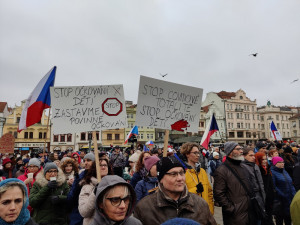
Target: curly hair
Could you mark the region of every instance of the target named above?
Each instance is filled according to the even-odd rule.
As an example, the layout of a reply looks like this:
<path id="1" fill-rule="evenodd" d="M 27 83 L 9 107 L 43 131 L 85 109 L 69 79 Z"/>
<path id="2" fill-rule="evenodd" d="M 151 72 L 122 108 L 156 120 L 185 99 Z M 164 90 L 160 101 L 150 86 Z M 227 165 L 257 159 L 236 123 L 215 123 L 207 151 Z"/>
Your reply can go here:
<path id="1" fill-rule="evenodd" d="M 192 151 L 193 147 L 197 147 L 200 151 L 200 145 L 199 145 L 196 143 L 192 142 L 188 142 L 184 144 L 181 146 L 180 152 L 182 155 L 186 155 L 190 153 Z"/>
<path id="2" fill-rule="evenodd" d="M 146 153 L 151 155 L 151 153 L 149 152 L 142 152 L 139 157 L 138 161 L 136 163 L 136 169 L 135 167 L 136 171 L 136 172 L 140 172 L 143 167 L 144 169 L 144 164 L 143 162 L 144 156 Z"/>
<path id="3" fill-rule="evenodd" d="M 60 166 L 63 172 L 65 173 L 65 169 L 68 164 L 72 164 L 72 169 L 76 175 L 77 173 L 78 175 L 79 169 L 77 162 L 73 161 L 75 160 L 70 159 L 66 159 L 62 164 L 61 166 Z"/>

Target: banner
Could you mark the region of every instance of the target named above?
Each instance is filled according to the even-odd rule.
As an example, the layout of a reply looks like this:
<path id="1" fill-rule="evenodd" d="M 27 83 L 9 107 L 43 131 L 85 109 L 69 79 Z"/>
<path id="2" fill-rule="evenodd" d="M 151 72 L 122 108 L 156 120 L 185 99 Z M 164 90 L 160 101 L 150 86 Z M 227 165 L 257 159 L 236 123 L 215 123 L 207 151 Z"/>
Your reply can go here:
<path id="1" fill-rule="evenodd" d="M 124 97 L 123 85 L 108 85 L 106 86 L 79 86 L 57 87 L 51 87 L 50 92 L 51 92 L 52 110 L 52 122 L 53 124 L 52 129 L 54 134 L 61 134 L 78 132 L 97 131 L 110 129 L 123 128 L 127 128 L 127 122 L 126 107 Z"/>
<path id="2" fill-rule="evenodd" d="M 162 129 L 184 131 L 197 133 L 198 131 L 202 97 L 203 89 L 183 85 L 164 81 L 143 76 L 141 76 L 140 79 L 136 117 L 136 125 Z"/>

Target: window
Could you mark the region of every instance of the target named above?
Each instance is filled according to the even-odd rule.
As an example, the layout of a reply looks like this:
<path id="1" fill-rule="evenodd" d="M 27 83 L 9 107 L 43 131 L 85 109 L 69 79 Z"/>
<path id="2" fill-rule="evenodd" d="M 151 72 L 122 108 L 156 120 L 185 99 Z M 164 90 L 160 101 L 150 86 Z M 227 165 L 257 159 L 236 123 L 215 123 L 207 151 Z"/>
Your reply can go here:
<path id="1" fill-rule="evenodd" d="M 53 138 L 54 142 L 58 142 L 58 135 L 54 135 Z"/>
<path id="2" fill-rule="evenodd" d="M 150 134 L 150 139 L 153 140 L 154 139 L 154 135 L 152 134 Z"/>
<path id="3" fill-rule="evenodd" d="M 246 138 L 251 138 L 251 132 L 246 132 Z"/>
<path id="4" fill-rule="evenodd" d="M 28 139 L 28 132 L 24 132 L 24 139 Z"/>
<path id="5" fill-rule="evenodd" d="M 255 120 L 255 115 L 253 113 L 253 120 Z"/>
<path id="6" fill-rule="evenodd" d="M 232 104 L 230 104 L 230 108 L 232 111 Z"/>
<path id="7" fill-rule="evenodd" d="M 67 142 L 72 142 L 72 134 L 67 134 Z"/>
<path id="8" fill-rule="evenodd" d="M 282 125 L 282 129 L 284 129 L 284 122 Z"/>
<path id="9" fill-rule="evenodd" d="M 14 138 L 17 138 L 18 132 L 16 130 L 14 133 Z"/>
<path id="10" fill-rule="evenodd" d="M 199 126 L 202 127 L 204 127 L 204 122 L 199 122 Z"/>
<path id="11" fill-rule="evenodd" d="M 283 137 L 285 137 L 285 132 L 283 132 Z"/>
<path id="12" fill-rule="evenodd" d="M 229 104 L 227 104 L 227 110 L 229 110 Z"/>
<path id="13" fill-rule="evenodd" d="M 43 138 L 46 139 L 47 137 L 47 132 L 44 132 Z"/>
<path id="14" fill-rule="evenodd" d="M 228 128 L 232 127 L 231 126 L 230 127 L 231 123 L 228 123 Z"/>
<path id="15" fill-rule="evenodd" d="M 245 127 L 247 130 L 248 126 L 248 123 L 245 123 Z"/>
<path id="16" fill-rule="evenodd" d="M 43 133 L 41 132 L 39 132 L 39 139 L 43 139 Z"/>
<path id="17" fill-rule="evenodd" d="M 241 127 L 240 123 L 237 123 L 237 128 L 241 128 Z"/>
<path id="18" fill-rule="evenodd" d="M 276 120 L 279 120 L 279 115 L 276 115 Z"/>
<path id="19" fill-rule="evenodd" d="M 115 140 L 120 140 L 120 134 L 115 134 Z"/>
<path id="20" fill-rule="evenodd" d="M 277 129 L 280 128 L 280 123 L 277 123 L 277 128 L 276 126 Z"/>
<path id="21" fill-rule="evenodd" d="M 81 141 L 85 141 L 86 139 L 86 133 L 84 132 L 81 133 L 81 138 L 80 139 Z"/>
<path id="22" fill-rule="evenodd" d="M 241 128 L 243 128 L 243 123 L 241 123 Z"/>
<path id="23" fill-rule="evenodd" d="M 99 140 L 99 132 L 96 132 L 96 139 Z"/>
<path id="24" fill-rule="evenodd" d="M 15 122 L 19 123 L 20 121 L 20 117 L 17 117 L 17 121 Z"/>
<path id="25" fill-rule="evenodd" d="M 258 129 L 260 129 L 260 124 L 258 124 Z"/>
<path id="26" fill-rule="evenodd" d="M 240 96 L 240 99 L 243 99 L 243 96 Z"/>
<path id="27" fill-rule="evenodd" d="M 287 129 L 289 129 L 289 124 L 287 122 L 286 126 L 287 124 Z"/>
<path id="28" fill-rule="evenodd" d="M 232 122 L 231 124 L 231 128 L 234 128 L 234 126 Z"/>
<path id="29" fill-rule="evenodd" d="M 252 106 L 252 110 L 254 113 L 254 106 Z"/>
<path id="30" fill-rule="evenodd" d="M 261 121 L 264 121 L 264 116 L 262 116 L 260 117 Z M 259 119 L 259 114 L 258 116 L 258 121 Z"/>
<path id="31" fill-rule="evenodd" d="M 249 106 L 247 106 L 247 111 L 249 111 Z"/>
<path id="32" fill-rule="evenodd" d="M 29 132 L 29 139 L 33 139 L 33 132 Z"/>
<path id="33" fill-rule="evenodd" d="M 231 120 L 233 117 L 233 113 L 231 113 Z"/>
<path id="34" fill-rule="evenodd" d="M 142 132 L 140 135 L 140 139 L 144 139 L 144 134 Z"/>
<path id="35" fill-rule="evenodd" d="M 288 131 L 287 134 L 288 138 L 290 136 Z"/>
<path id="36" fill-rule="evenodd" d="M 147 134 L 147 138 L 149 141 L 150 137 L 150 134 L 148 132 Z"/>
<path id="37" fill-rule="evenodd" d="M 262 132 L 262 138 L 265 138 L 265 132 Z"/>
<path id="38" fill-rule="evenodd" d="M 234 138 L 235 136 L 234 132 L 229 132 L 229 138 Z"/>
<path id="39" fill-rule="evenodd" d="M 107 140 L 112 140 L 112 134 L 107 134 Z"/>
<path id="40" fill-rule="evenodd" d="M 60 135 L 60 142 L 65 142 L 65 135 Z"/>
<path id="41" fill-rule="evenodd" d="M 237 119 L 241 118 L 240 117 L 238 112 L 237 115 Z"/>
<path id="42" fill-rule="evenodd" d="M 253 123 L 253 127 L 255 130 L 255 123 Z"/>

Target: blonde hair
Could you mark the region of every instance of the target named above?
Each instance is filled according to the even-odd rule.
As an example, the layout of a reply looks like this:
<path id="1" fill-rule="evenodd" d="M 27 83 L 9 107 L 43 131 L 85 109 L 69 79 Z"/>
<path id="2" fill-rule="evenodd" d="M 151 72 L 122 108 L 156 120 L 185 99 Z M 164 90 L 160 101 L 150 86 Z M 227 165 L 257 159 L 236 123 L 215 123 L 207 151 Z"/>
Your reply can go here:
<path id="1" fill-rule="evenodd" d="M 22 190 L 24 203 L 26 200 L 26 196 L 25 192 L 24 187 L 21 183 L 17 182 L 11 182 L 9 183 L 8 183 L 0 187 L 0 200 L 2 196 L 5 192 L 14 187 L 18 187 Z"/>
<path id="2" fill-rule="evenodd" d="M 110 188 L 107 189 L 107 191 L 106 189 L 104 194 L 102 198 L 102 200 L 100 197 L 99 202 L 102 206 L 103 205 L 104 208 L 106 208 L 105 200 L 106 200 L 108 196 L 114 193 L 116 188 L 119 187 L 124 187 L 124 192 L 123 197 L 127 196 L 130 192 L 128 186 L 123 184 L 119 184 L 114 186 Z"/>

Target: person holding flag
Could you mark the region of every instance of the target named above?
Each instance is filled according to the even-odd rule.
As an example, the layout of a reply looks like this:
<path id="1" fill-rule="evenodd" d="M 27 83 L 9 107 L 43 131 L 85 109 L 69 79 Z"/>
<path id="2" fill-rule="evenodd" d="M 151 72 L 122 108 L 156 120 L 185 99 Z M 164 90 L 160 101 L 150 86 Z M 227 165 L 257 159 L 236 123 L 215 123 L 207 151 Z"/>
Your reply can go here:
<path id="1" fill-rule="evenodd" d="M 131 130 L 127 136 L 125 141 L 124 144 L 126 144 L 130 138 L 131 139 L 132 137 L 136 137 L 138 134 L 138 126 L 134 126 Z"/>

